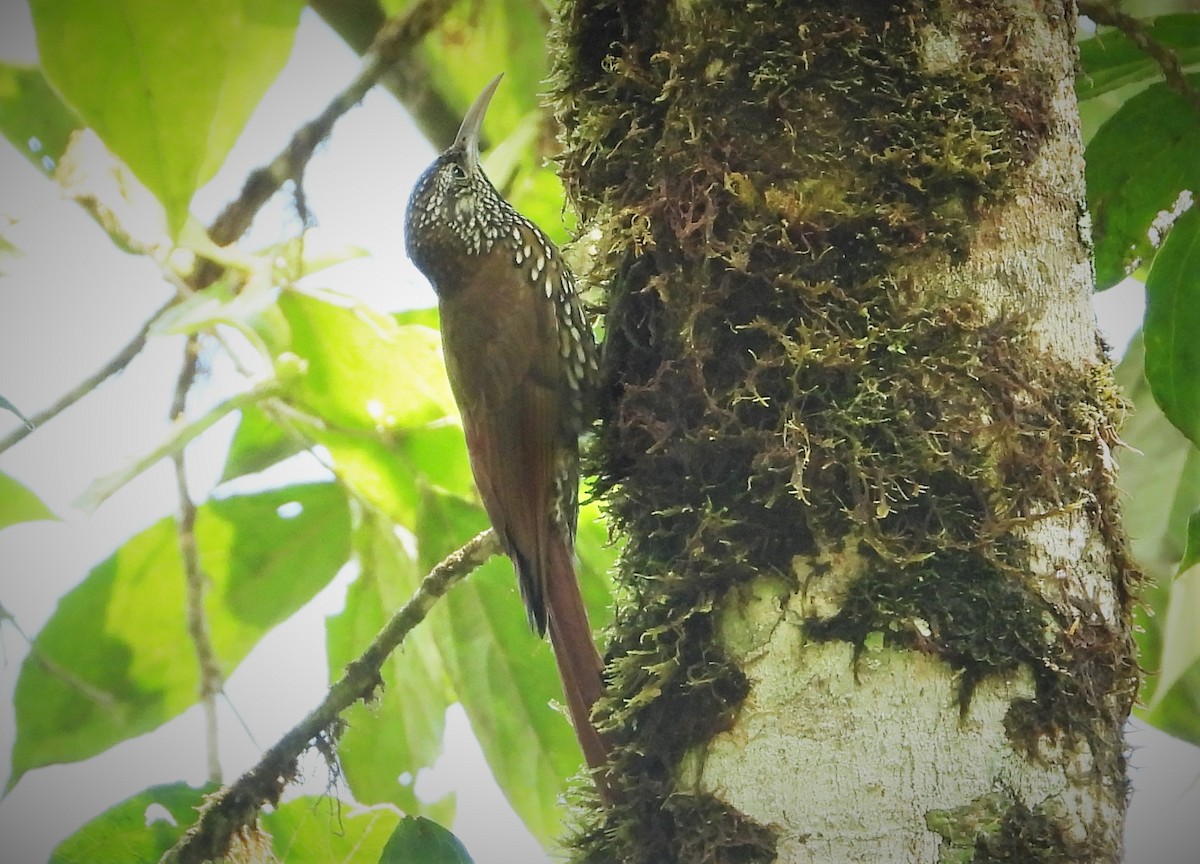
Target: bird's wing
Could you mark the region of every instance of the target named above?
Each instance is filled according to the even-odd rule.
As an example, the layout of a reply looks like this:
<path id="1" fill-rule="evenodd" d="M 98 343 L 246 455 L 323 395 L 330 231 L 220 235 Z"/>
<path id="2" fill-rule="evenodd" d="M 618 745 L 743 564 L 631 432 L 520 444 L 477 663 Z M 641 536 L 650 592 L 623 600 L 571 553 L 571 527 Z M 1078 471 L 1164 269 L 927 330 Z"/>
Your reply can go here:
<path id="1" fill-rule="evenodd" d="M 564 397 L 559 346 L 553 307 L 542 298 L 530 296 L 535 287 L 528 281 L 504 278 L 512 268 L 502 252 L 492 251 L 496 260 L 478 268 L 479 275 L 442 303 L 442 322 L 448 374 L 460 409 L 475 478 L 488 516 L 517 569 L 520 586 L 533 626 L 542 633 L 546 625 L 544 592 L 555 490 L 555 475 L 563 443 L 560 425 Z"/>

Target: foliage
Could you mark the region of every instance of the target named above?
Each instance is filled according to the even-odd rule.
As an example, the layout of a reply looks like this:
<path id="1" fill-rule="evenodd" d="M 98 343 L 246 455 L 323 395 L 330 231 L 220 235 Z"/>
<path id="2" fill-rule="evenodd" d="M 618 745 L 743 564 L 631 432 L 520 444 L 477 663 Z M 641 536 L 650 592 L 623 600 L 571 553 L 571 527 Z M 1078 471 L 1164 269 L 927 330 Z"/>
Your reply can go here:
<path id="1" fill-rule="evenodd" d="M 1162 79 L 1162 70 L 1123 34 L 1107 29 L 1080 45 L 1084 70 L 1077 90 L 1085 118 L 1093 104 L 1122 96 L 1091 138 L 1086 151 L 1089 210 L 1093 221 L 1098 290 L 1105 290 L 1131 273 L 1147 285 L 1143 338 L 1129 350 L 1118 376 L 1136 410 L 1123 435 L 1130 448 L 1120 453 L 1122 488 L 1131 495 L 1126 512 L 1135 555 L 1152 579 L 1138 640 L 1141 665 L 1161 676 L 1148 678 L 1141 715 L 1151 723 L 1200 744 L 1200 647 L 1193 636 L 1200 607 L 1193 568 L 1181 568 L 1189 515 L 1200 510 L 1200 401 L 1200 364 L 1195 336 L 1200 303 L 1200 216 L 1193 202 L 1200 181 L 1194 149 L 1200 134 L 1200 97 L 1188 99 Z M 1200 15 L 1168 15 L 1147 21 L 1147 34 L 1175 52 L 1185 72 L 1200 66 Z M 1186 76 L 1193 89 L 1200 83 L 1200 74 Z"/>
<path id="2" fill-rule="evenodd" d="M 356 574 L 343 611 L 328 620 L 326 648 L 332 677 L 354 659 L 434 563 L 484 526 L 441 362 L 434 311 L 386 314 L 319 287 L 319 271 L 357 255 L 350 249 L 323 259 L 305 252 L 304 236 L 264 249 L 214 248 L 189 211 L 195 194 L 215 175 L 290 53 L 302 5 L 296 0 L 227 0 L 194 6 L 131 0 L 100 6 L 83 0 L 32 0 L 41 66 L 0 65 L 0 132 L 50 181 L 58 182 L 99 220 L 116 245 L 161 266 L 164 283 L 185 295 L 151 327 L 151 340 L 197 334 L 211 352 L 226 352 L 232 334 L 249 348 L 249 378 L 230 400 L 165 432 L 162 445 L 92 490 L 95 505 L 162 458 L 186 459 L 192 441 L 228 412 L 241 417 L 217 484 L 204 492 L 191 527 L 184 512 L 147 525 L 81 578 L 34 640 L 20 675 L 15 703 L 17 735 L 8 790 L 30 772 L 90 757 L 156 728 L 198 702 L 206 684 L 187 617 L 202 616 L 221 675 L 228 676 L 253 647 L 349 565 Z M 1160 68 L 1122 34 L 1109 30 L 1082 43 L 1079 96 L 1093 124 L 1086 159 L 1100 289 L 1132 273 L 1146 280 L 1145 377 L 1139 344 L 1121 367 L 1122 382 L 1138 410 L 1125 438 L 1146 456 L 1121 454 L 1136 554 L 1157 579 L 1140 640 L 1142 664 L 1163 674 L 1146 685 L 1144 717 L 1172 733 L 1200 743 L 1200 645 L 1191 624 L 1200 613 L 1200 522 L 1200 381 L 1194 334 L 1200 330 L 1200 220 L 1184 192 L 1200 187 L 1193 151 L 1200 120 L 1186 99 L 1163 83 Z M 420 799 L 411 780 L 441 754 L 445 708 L 460 702 L 508 799 L 536 836 L 549 844 L 561 830 L 560 801 L 581 761 L 566 719 L 550 706 L 558 691 L 549 650 L 527 633 L 508 563 L 493 560 L 452 593 L 384 666 L 385 687 L 373 703 L 350 709 L 336 749 L 351 802 L 334 815 L 317 799 L 289 800 L 261 819 L 275 855 L 286 861 L 470 860 L 455 839 L 418 814 L 448 822 L 454 801 Z M 454 5 L 415 53 L 427 67 L 433 99 L 459 113 L 497 67 L 509 72 L 487 118 L 488 170 L 516 204 L 560 240 L 567 238 L 558 177 L 546 167 L 552 127 L 536 95 L 546 75 L 544 4 L 531 0 Z M 55 862 L 157 859 L 192 822 L 206 790 L 176 784 L 148 789 L 106 811 L 59 846 Z M 595 507 L 581 517 L 579 552 L 593 623 L 603 624 L 613 552 Z M 1176 51 L 1186 71 L 1200 61 L 1200 16 L 1177 15 L 1148 22 L 1148 35 Z M 31 489 L 0 473 L 0 527 L 55 517 Z M 91 136 L 103 141 L 123 181 L 112 200 L 79 191 Z M 108 216 L 139 182 L 152 196 L 155 244 L 137 245 L 135 227 Z M 320 482 L 260 480 L 299 453 L 315 453 L 324 470 Z M 201 608 L 190 606 L 182 542 L 195 544 L 207 588 Z M 404 14 L 415 0 L 387 0 L 384 11 Z"/>

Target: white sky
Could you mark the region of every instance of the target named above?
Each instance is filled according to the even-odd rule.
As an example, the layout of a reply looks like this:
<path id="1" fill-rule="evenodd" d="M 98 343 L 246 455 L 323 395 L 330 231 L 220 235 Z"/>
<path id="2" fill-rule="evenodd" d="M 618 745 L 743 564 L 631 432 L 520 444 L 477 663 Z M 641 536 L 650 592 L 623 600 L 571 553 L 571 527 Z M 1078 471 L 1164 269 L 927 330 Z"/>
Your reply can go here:
<path id="1" fill-rule="evenodd" d="M 0 264 L 0 392 L 29 415 L 39 411 L 113 355 L 169 294 L 152 264 L 114 251 L 107 237 L 6 143 L 0 140 L 0 231 L 23 251 Z M 130 535 L 173 509 L 174 485 L 169 465 L 159 464 L 89 517 L 71 507 L 88 480 L 115 470 L 159 443 L 180 358 L 180 341 L 155 339 L 127 372 L 0 457 L 0 469 L 30 486 L 64 521 L 13 526 L 0 533 L 0 599 L 30 635 L 51 615 L 57 598 Z M 390 95 L 376 90 L 339 123 L 308 169 L 306 191 L 326 241 L 367 247 L 370 257 L 329 270 L 327 283 L 385 308 L 432 305 L 433 295 L 403 254 L 400 222 L 411 184 L 434 154 Z M 0 856 L 5 864 L 44 863 L 56 843 L 103 809 L 153 783 L 204 780 L 203 728 L 198 708 L 156 731 L 81 764 L 53 767 L 30 773 L 0 805 Z M 341 608 L 345 575 L 255 649 L 228 682 L 226 693 L 253 734 L 253 742 L 225 703 L 221 708 L 221 757 L 227 779 L 236 776 L 320 699 L 325 685 L 324 616 Z M 304 12 L 294 55 L 218 177 L 196 197 L 192 210 L 206 223 L 236 194 L 248 170 L 272 158 L 299 124 L 315 115 L 356 73 L 359 61 L 311 12 Z M 1129 819 L 1127 860 L 1149 864 L 1192 864 L 1200 841 L 1200 751 L 1147 728 L 1132 732 L 1135 793 Z M 460 709 L 451 709 L 444 762 L 422 782 L 430 792 L 459 791 L 457 832 L 479 864 L 534 862 L 544 857 L 491 781 Z M 10 627 L 0 628 L 0 774 L 5 776 L 13 737 L 12 693 L 26 648 Z M 1101 323 L 1113 345 L 1124 346 L 1141 318 L 1140 289 L 1106 291 L 1097 302 Z M 213 484 L 234 422 L 228 418 L 190 450 L 193 488 L 200 499 Z M 0 60 L 35 62 L 33 36 L 24 5 L 0 5 Z M 248 246 L 294 235 L 295 219 L 277 199 L 261 213 Z M 230 371 L 219 365 L 193 395 L 194 405 L 219 399 Z M 323 791 L 324 770 L 313 765 L 308 792 Z M 0 417 L 0 436 L 15 425 L 6 414 Z"/>

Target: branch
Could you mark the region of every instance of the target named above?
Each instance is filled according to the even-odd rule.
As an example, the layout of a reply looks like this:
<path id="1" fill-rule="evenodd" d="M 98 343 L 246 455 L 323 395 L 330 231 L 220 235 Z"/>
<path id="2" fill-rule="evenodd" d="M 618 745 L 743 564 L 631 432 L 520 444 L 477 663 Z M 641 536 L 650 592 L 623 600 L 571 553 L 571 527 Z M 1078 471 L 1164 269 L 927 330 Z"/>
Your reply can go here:
<path id="1" fill-rule="evenodd" d="M 234 782 L 207 800 L 198 820 L 160 860 L 160 864 L 191 864 L 220 859 L 229 852 L 232 838 L 252 827 L 262 806 L 277 803 L 286 784 L 295 776 L 300 755 L 316 743 L 325 744 L 338 735 L 339 715 L 357 701 L 367 701 L 382 683 L 381 670 L 384 661 L 426 616 L 438 599 L 455 584 L 500 550 L 494 534 L 490 529 L 476 536 L 433 568 L 407 603 L 394 615 L 359 658 L 347 665 L 342 678 L 332 685 L 322 703 L 270 748 L 256 765 Z"/>
<path id="2" fill-rule="evenodd" d="M 93 481 L 76 500 L 75 507 L 86 512 L 92 512 L 119 489 L 158 461 L 181 450 L 195 438 L 233 411 L 258 404 L 261 400 L 275 394 L 279 388 L 278 380 L 270 379 L 249 390 L 235 395 L 213 407 L 205 414 L 189 424 L 176 427 L 164 442 L 149 453 L 123 468 Z"/>
<path id="3" fill-rule="evenodd" d="M 379 83 L 391 92 L 405 108 L 420 130 L 440 152 L 452 143 L 460 125 L 461 115 L 431 84 L 432 76 L 423 57 L 414 53 L 402 63 L 395 64 Z M 377 0 L 310 0 L 309 5 L 357 54 L 365 54 L 386 22 L 386 17 Z"/>
<path id="4" fill-rule="evenodd" d="M 1189 82 L 1174 51 L 1152 38 L 1138 19 L 1120 10 L 1117 0 L 1078 0 L 1079 11 L 1098 24 L 1115 27 L 1140 49 L 1158 63 L 1161 68 L 1167 86 L 1185 98 L 1196 111 L 1200 113 L 1200 93 Z"/>
<path id="5" fill-rule="evenodd" d="M 185 451 L 181 448 L 172 453 L 179 503 L 177 522 L 178 542 L 185 575 L 187 629 L 195 651 L 200 674 L 199 696 L 205 716 L 206 734 L 207 773 L 209 782 L 221 782 L 216 705 L 216 697 L 223 689 L 223 677 L 211 640 L 203 602 L 208 580 L 200 564 L 195 534 L 196 507 L 188 492 Z M 199 337 L 191 333 L 186 341 L 184 359 L 177 382 L 170 417 L 174 426 L 181 426 L 185 419 L 186 397 L 195 379 L 198 366 Z"/>
<path id="6" fill-rule="evenodd" d="M 358 103 L 386 72 L 438 24 L 455 0 L 422 0 L 404 15 L 392 18 L 380 29 L 355 79 L 335 97 L 320 115 L 300 128 L 287 146 L 270 164 L 254 170 L 248 177 L 238 198 L 229 204 L 209 228 L 209 235 L 217 245 L 224 246 L 236 240 L 247 230 L 258 211 L 287 180 L 301 176 L 316 147 L 328 136 L 337 120 Z"/>
<path id="7" fill-rule="evenodd" d="M 156 319 L 165 311 L 176 303 L 178 298 L 173 297 L 147 320 L 133 339 L 114 357 L 100 369 L 63 396 L 48 408 L 34 415 L 29 421 L 29 425 L 22 425 L 0 440 L 0 453 L 17 444 L 37 428 L 50 420 L 85 396 L 110 377 L 124 370 L 145 345 L 151 327 Z"/>

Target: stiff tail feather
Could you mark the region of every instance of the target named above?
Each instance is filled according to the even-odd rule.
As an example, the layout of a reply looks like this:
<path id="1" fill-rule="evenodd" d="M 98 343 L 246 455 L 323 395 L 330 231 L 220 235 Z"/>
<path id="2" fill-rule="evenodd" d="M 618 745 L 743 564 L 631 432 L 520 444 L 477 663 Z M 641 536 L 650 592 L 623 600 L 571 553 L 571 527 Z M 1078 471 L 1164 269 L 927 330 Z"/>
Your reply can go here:
<path id="1" fill-rule="evenodd" d="M 603 664 L 592 639 L 590 626 L 574 569 L 571 554 L 564 542 L 557 538 L 552 544 L 545 584 L 545 597 L 548 613 L 548 629 L 569 712 L 586 761 L 594 776 L 602 798 L 611 803 L 611 783 L 607 772 L 609 744 L 591 722 L 591 709 L 601 694 Z"/>

